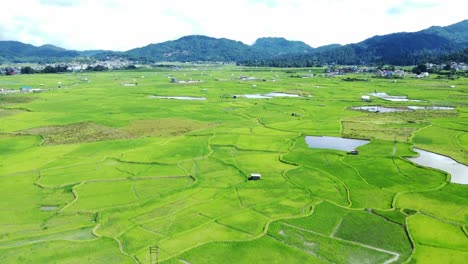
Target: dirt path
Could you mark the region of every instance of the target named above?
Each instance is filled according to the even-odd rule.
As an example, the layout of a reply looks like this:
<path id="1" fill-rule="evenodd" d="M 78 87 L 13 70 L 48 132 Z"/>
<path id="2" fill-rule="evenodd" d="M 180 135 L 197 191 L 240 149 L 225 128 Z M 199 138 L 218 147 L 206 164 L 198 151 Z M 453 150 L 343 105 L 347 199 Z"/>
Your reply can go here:
<path id="1" fill-rule="evenodd" d="M 343 220 L 343 218 L 341 218 L 339 222 L 335 227 L 333 230 L 331 235 L 329 236 L 334 237 L 335 237 L 335 235 L 341 225 L 341 224 Z"/>

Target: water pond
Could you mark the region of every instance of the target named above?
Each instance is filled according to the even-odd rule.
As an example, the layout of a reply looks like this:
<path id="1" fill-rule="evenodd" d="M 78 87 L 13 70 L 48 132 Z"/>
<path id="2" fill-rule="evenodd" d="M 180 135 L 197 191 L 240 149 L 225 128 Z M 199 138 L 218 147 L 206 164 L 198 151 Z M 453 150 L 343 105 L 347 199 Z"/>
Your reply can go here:
<path id="1" fill-rule="evenodd" d="M 206 98 L 205 97 L 201 97 L 183 96 L 150 96 L 150 98 L 163 99 L 168 99 L 185 100 L 206 100 Z"/>
<path id="2" fill-rule="evenodd" d="M 360 110 L 365 111 L 378 113 L 379 112 L 383 113 L 396 112 L 409 111 L 408 109 L 404 108 L 387 107 L 379 106 L 360 106 L 358 107 L 353 107 L 350 109 L 356 110 Z"/>
<path id="3" fill-rule="evenodd" d="M 408 96 L 392 96 L 385 93 L 380 92 L 376 93 L 372 93 L 369 95 L 380 98 L 384 100 L 396 102 L 409 102 L 407 101 L 416 102 L 421 102 L 424 100 L 411 100 L 406 97 Z"/>
<path id="4" fill-rule="evenodd" d="M 266 99 L 273 98 L 265 95 L 257 94 L 245 94 L 240 96 L 242 97 L 250 99 Z"/>
<path id="5" fill-rule="evenodd" d="M 355 149 L 370 142 L 369 140 L 353 139 L 341 138 L 337 137 L 321 136 L 305 136 L 305 140 L 309 148 L 328 149 L 347 151 L 350 151 Z"/>
<path id="6" fill-rule="evenodd" d="M 43 211 L 54 211 L 58 209 L 58 206 L 48 205 L 44 205 L 40 207 L 40 210 Z"/>
<path id="7" fill-rule="evenodd" d="M 445 111 L 452 110 L 456 109 L 452 107 L 432 106 L 417 106 L 395 107 L 373 106 L 361 106 L 357 107 L 353 107 L 350 109 L 378 113 L 401 112 L 405 111 L 420 110 L 431 110 L 438 111 L 442 110 Z"/>
<path id="8" fill-rule="evenodd" d="M 406 107 L 412 110 L 448 110 L 455 110 L 455 108 L 453 107 L 434 106 L 433 106 L 410 106 Z"/>
<path id="9" fill-rule="evenodd" d="M 278 92 L 271 92 L 273 93 L 261 94 L 246 94 L 238 96 L 238 97 L 242 97 L 250 99 L 268 99 L 276 97 L 293 97 L 295 98 L 300 97 L 299 95 L 295 94 L 284 93 Z"/>
<path id="10" fill-rule="evenodd" d="M 463 184 L 468 184 L 468 166 L 460 163 L 446 156 L 423 150 L 415 148 L 413 150 L 420 154 L 418 157 L 410 158 L 406 158 L 409 160 L 419 165 L 433 168 L 448 172 L 451 176 L 450 182 L 454 183 Z"/>
<path id="11" fill-rule="evenodd" d="M 271 92 L 273 93 L 269 93 L 265 94 L 265 96 L 276 97 L 299 97 L 299 95 L 295 94 L 286 93 L 278 92 Z"/>

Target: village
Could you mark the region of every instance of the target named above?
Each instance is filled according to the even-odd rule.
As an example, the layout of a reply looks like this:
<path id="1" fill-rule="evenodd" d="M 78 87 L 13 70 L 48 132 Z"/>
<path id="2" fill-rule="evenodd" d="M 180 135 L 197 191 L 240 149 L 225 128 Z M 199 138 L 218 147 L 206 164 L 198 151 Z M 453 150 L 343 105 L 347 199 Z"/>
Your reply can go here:
<path id="1" fill-rule="evenodd" d="M 32 71 L 26 73 L 42 73 L 47 68 L 60 69 L 55 72 L 78 72 L 91 71 L 96 69 L 109 70 L 130 69 L 134 69 L 136 68 L 135 64 L 138 64 L 138 61 L 131 61 L 126 59 L 120 58 L 108 58 L 110 59 L 88 61 L 82 62 L 77 61 L 75 62 L 65 62 L 46 64 L 17 63 L 12 63 L 5 65 L 0 65 L 0 75 L 7 75 L 26 74 L 25 70 L 28 66 Z"/>
<path id="2" fill-rule="evenodd" d="M 118 70 L 134 69 L 144 67 L 161 67 L 161 64 L 139 64 L 139 61 L 133 61 L 117 57 L 107 59 L 82 62 L 75 61 L 47 64 L 13 63 L 4 65 L 0 65 L 0 75 L 10 75 L 36 73 L 78 72 L 93 71 Z M 337 75 L 343 75 L 351 73 L 373 72 L 377 76 L 388 78 L 410 77 L 423 78 L 428 76 L 428 74 L 444 71 L 468 71 L 468 65 L 465 63 L 452 62 L 448 64 L 437 64 L 429 63 L 423 64 L 425 70 L 421 72 L 416 72 L 413 70 L 421 66 L 412 66 L 413 69 L 401 68 L 397 70 L 395 66 L 356 66 L 358 65 L 340 67 L 333 65 L 324 66 L 326 76 L 331 77 Z M 292 76 L 291 77 L 309 78 L 313 77 L 313 73 L 308 75 Z M 252 77 L 243 77 L 244 80 L 253 80 Z M 56 69 L 56 71 L 48 72 L 48 69 Z"/>

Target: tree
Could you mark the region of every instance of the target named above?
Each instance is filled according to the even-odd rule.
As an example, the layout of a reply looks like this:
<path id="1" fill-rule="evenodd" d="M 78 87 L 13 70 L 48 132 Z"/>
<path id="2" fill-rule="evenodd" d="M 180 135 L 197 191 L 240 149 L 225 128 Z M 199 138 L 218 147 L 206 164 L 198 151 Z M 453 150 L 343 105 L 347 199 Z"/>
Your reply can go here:
<path id="1" fill-rule="evenodd" d="M 33 69 L 29 66 L 24 66 L 26 67 L 22 67 L 21 70 L 21 74 L 31 74 L 35 73 L 35 70 Z"/>
<path id="2" fill-rule="evenodd" d="M 132 64 L 133 65 L 129 65 L 124 68 L 127 70 L 133 70 L 138 68 L 136 66 Z"/>
<path id="3" fill-rule="evenodd" d="M 423 72 L 427 72 L 428 70 L 427 65 L 423 64 L 419 64 L 419 65 L 413 68 L 412 71 L 413 73 L 420 74 Z"/>
<path id="4" fill-rule="evenodd" d="M 43 69 L 43 73 L 57 73 L 57 69 L 55 67 L 48 65 Z"/>
<path id="5" fill-rule="evenodd" d="M 109 69 L 105 66 L 101 65 L 97 65 L 93 67 L 91 66 L 87 66 L 89 67 L 85 70 L 90 71 L 105 71 Z"/>

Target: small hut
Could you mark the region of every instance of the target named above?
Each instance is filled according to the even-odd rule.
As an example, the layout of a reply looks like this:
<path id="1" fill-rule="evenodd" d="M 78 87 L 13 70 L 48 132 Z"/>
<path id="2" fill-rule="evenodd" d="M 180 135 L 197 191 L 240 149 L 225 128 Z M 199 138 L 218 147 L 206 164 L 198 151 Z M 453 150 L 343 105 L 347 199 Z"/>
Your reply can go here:
<path id="1" fill-rule="evenodd" d="M 251 176 L 250 174 L 249 180 L 260 180 L 261 178 L 261 174 L 257 173 L 251 173 Z"/>
<path id="2" fill-rule="evenodd" d="M 30 92 L 31 91 L 31 87 L 29 86 L 22 86 L 21 88 L 21 92 Z"/>

